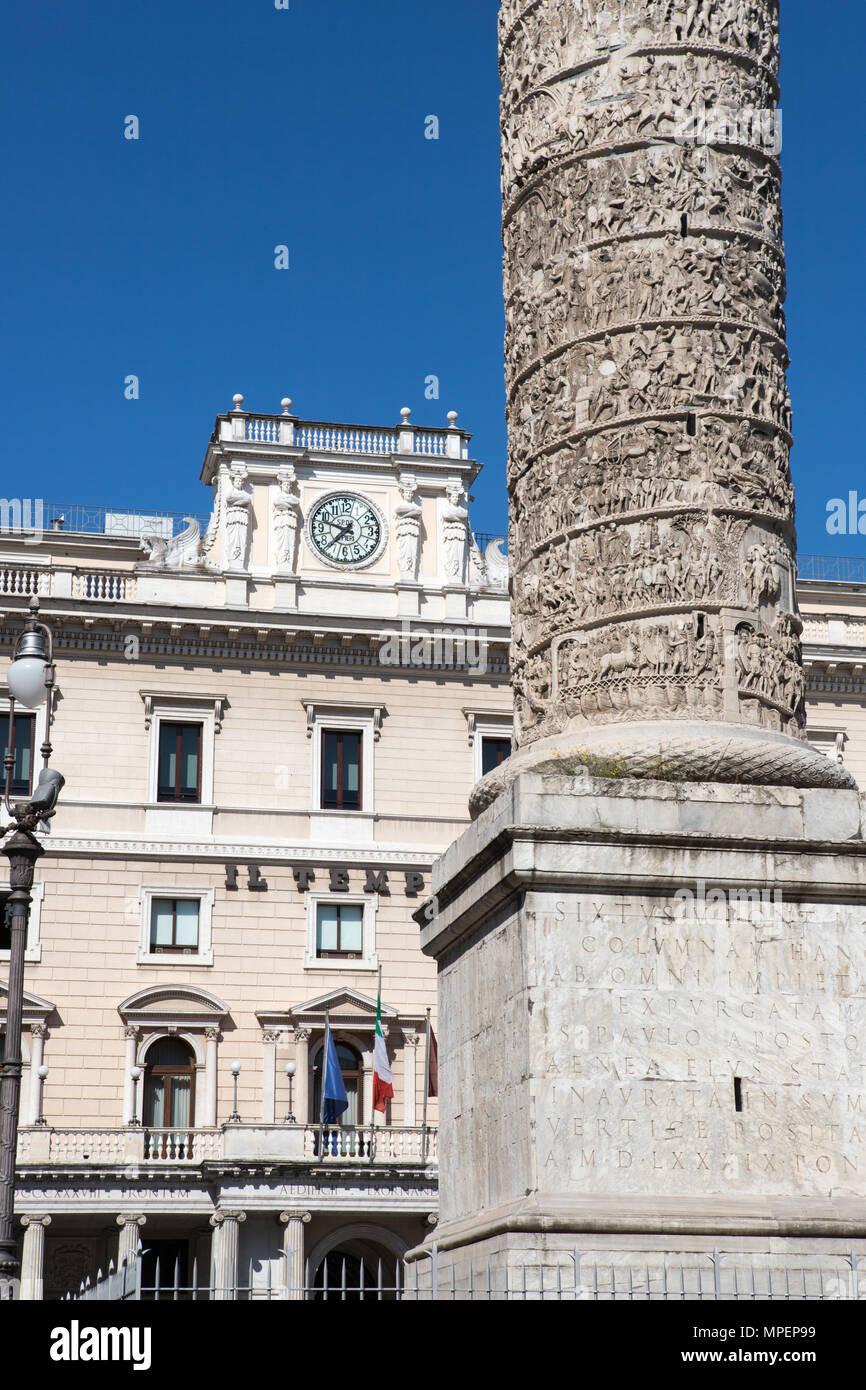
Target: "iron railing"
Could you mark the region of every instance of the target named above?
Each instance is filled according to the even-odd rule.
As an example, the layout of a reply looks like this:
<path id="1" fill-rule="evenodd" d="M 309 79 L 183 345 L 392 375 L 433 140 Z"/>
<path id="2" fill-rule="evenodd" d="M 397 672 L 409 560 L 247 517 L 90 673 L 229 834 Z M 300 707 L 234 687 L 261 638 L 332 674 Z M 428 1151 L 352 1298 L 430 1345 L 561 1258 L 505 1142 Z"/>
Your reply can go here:
<path id="1" fill-rule="evenodd" d="M 483 1266 L 469 1265 L 459 1278 L 453 1265 L 443 1272 L 435 1243 L 428 1258 L 409 1263 L 398 1260 L 389 1279 L 380 1258 L 374 1273 L 362 1262 L 341 1259 L 332 1279 L 333 1261 L 325 1259 L 311 1282 L 308 1269 L 303 1288 L 292 1289 L 286 1252 L 278 1252 L 267 1265 L 266 1279 L 256 1284 L 251 1260 L 245 1280 L 225 1289 L 199 1279 L 198 1264 L 195 1260 L 190 1284 L 183 1281 L 179 1262 L 163 1273 L 157 1259 L 152 1280 L 145 1283 L 142 1272 L 146 1250 L 116 1272 L 112 1264 L 106 1277 L 100 1270 L 95 1283 L 85 1280 L 77 1293 L 65 1296 L 74 1301 L 270 1301 L 274 1300 L 436 1302 L 551 1301 L 766 1302 L 866 1301 L 866 1281 L 858 1269 L 862 1257 L 853 1252 L 838 1257 L 834 1266 L 826 1255 L 815 1265 L 790 1268 L 773 1264 L 772 1254 L 756 1255 L 749 1264 L 739 1263 L 717 1250 L 683 1264 L 660 1257 L 658 1264 L 642 1266 L 604 1264 L 590 1260 L 577 1248 L 560 1264 L 526 1263 L 494 1273 L 488 1260 Z M 286 1270 L 284 1281 L 273 1282 L 273 1264 Z"/>
<path id="2" fill-rule="evenodd" d="M 142 535 L 156 535 L 169 539 L 186 529 L 191 518 L 197 520 L 203 534 L 210 519 L 210 513 L 202 514 L 144 510 L 122 507 L 89 506 L 77 503 L 67 504 L 43 503 L 42 524 L 45 531 L 55 530 L 75 534 L 97 534 L 138 540 Z"/>
<path id="3" fill-rule="evenodd" d="M 798 576 L 800 580 L 866 583 L 866 557 L 853 557 L 803 554 L 798 557 Z"/>

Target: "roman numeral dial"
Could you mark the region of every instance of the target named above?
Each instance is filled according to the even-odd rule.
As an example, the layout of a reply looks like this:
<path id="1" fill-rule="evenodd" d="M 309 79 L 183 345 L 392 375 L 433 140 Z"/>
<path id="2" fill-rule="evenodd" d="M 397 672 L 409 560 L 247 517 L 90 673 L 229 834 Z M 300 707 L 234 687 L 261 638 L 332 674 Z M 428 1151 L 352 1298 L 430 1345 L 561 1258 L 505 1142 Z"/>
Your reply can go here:
<path id="1" fill-rule="evenodd" d="M 308 532 L 311 543 L 317 552 L 330 564 L 348 567 L 369 563 L 381 550 L 384 540 L 383 526 L 377 510 L 362 497 L 355 494 L 333 494 L 316 503 L 309 520 Z"/>

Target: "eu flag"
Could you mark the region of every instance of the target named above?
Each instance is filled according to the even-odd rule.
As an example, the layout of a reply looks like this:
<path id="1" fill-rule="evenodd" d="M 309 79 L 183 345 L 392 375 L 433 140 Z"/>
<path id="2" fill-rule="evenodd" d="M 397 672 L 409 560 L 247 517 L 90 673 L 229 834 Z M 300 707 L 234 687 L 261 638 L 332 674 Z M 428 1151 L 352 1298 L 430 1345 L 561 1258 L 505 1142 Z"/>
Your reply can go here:
<path id="1" fill-rule="evenodd" d="M 325 1124 L 336 1124 L 349 1104 L 338 1061 L 336 1049 L 329 1025 L 327 1023 L 324 1055 L 323 1094 L 323 1120 Z"/>

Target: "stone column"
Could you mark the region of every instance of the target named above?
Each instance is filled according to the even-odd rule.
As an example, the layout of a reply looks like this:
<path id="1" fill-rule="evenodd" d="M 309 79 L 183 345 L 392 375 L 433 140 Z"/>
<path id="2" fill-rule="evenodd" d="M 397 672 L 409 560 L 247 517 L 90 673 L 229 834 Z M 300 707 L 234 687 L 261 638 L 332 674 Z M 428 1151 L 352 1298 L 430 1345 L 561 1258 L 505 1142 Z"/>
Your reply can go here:
<path id="1" fill-rule="evenodd" d="M 237 1301 L 239 1234 L 240 1226 L 246 1219 L 246 1213 L 236 1210 L 218 1209 L 210 1219 L 210 1223 L 214 1230 L 211 1266 L 211 1274 L 215 1301 Z"/>
<path id="2" fill-rule="evenodd" d="M 307 1211 L 303 1212 L 287 1211 L 280 1214 L 280 1222 L 285 1226 L 283 1245 L 283 1252 L 285 1263 L 286 1291 L 286 1299 L 290 1301 L 303 1301 L 305 1297 L 305 1249 L 304 1226 L 311 1222 L 311 1213 Z"/>
<path id="3" fill-rule="evenodd" d="M 21 1223 L 24 1228 L 24 1238 L 21 1270 L 20 1299 L 24 1301 L 42 1301 L 44 1296 L 44 1250 L 46 1229 L 51 1223 L 51 1216 L 25 1216 L 21 1218 Z"/>
<path id="4" fill-rule="evenodd" d="M 124 1214 L 117 1215 L 116 1222 L 120 1229 L 118 1241 L 117 1266 L 119 1270 L 125 1261 L 128 1267 L 132 1266 L 139 1249 L 141 1242 L 140 1232 L 146 1222 L 146 1216 L 142 1214 Z"/>
<path id="5" fill-rule="evenodd" d="M 853 786 L 849 774 L 806 744 L 800 617 L 794 591 L 794 505 L 789 466 L 791 407 L 786 384 L 785 274 L 776 111 L 778 99 L 778 0 L 648 4 L 643 0 L 567 0 L 536 6 L 508 0 L 500 9 L 507 378 L 516 756 L 481 784 L 472 802 L 477 813 L 521 771 L 545 764 L 679 780 L 818 786 Z"/>
<path id="6" fill-rule="evenodd" d="M 420 1053 L 420 1035 L 414 1031 L 405 1031 L 403 1053 L 404 1077 L 403 1113 L 404 1123 L 407 1127 L 414 1127 L 416 1123 L 416 1114 L 418 1083 L 418 1061 Z"/>
<path id="7" fill-rule="evenodd" d="M 35 1125 L 40 1115 L 41 1085 L 39 1077 L 39 1069 L 43 1064 L 45 1039 L 47 1035 L 47 1025 L 36 1023 L 30 1027 L 31 1045 L 30 1073 L 28 1099 L 28 1115 L 27 1124 Z"/>
<path id="8" fill-rule="evenodd" d="M 123 1113 L 124 1123 L 129 1124 L 133 1118 L 133 1111 L 135 1086 L 131 1076 L 132 1069 L 136 1066 L 139 1029 L 134 1025 L 127 1025 L 124 1030 L 126 1043 L 125 1064 Z M 143 1096 L 139 1087 L 138 1103 L 140 1119 L 143 1112 L 142 1104 Z"/>
<path id="9" fill-rule="evenodd" d="M 206 1049 L 205 1062 L 205 1078 L 203 1111 L 201 1123 L 206 1127 L 215 1127 L 217 1123 L 217 1067 L 218 1045 L 220 1034 L 219 1029 L 215 1027 L 205 1028 Z"/>
<path id="10" fill-rule="evenodd" d="M 264 1124 L 274 1125 L 276 1116 L 275 1104 L 276 1090 L 276 1053 L 280 1035 L 277 1030 L 265 1030 L 263 1034 L 263 1066 L 262 1089 L 262 1120 Z"/>
<path id="11" fill-rule="evenodd" d="M 309 1044 L 312 1030 L 305 1028 L 297 1028 L 295 1032 L 296 1053 L 295 1100 L 294 1112 L 300 1124 L 307 1124 L 310 1120 L 309 1105 L 310 1107 L 309 1090 L 310 1077 L 309 1070 Z"/>

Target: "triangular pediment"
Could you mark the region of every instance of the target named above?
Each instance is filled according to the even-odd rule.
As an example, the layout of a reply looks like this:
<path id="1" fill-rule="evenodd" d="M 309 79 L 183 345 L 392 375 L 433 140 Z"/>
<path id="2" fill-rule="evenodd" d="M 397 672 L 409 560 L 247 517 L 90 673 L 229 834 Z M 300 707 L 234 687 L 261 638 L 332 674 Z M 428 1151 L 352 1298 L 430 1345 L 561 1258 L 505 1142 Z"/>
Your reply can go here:
<path id="1" fill-rule="evenodd" d="M 46 1022 L 49 1016 L 54 1013 L 55 1007 L 53 1003 L 27 991 L 23 992 L 23 1021 L 28 1024 L 35 1022 Z M 8 983 L 0 980 L 0 1017 L 5 1018 L 7 1007 Z"/>
<path id="2" fill-rule="evenodd" d="M 376 1000 L 356 990 L 346 987 L 339 987 L 289 1010 L 290 1016 L 299 1022 L 323 1022 L 326 1012 L 342 1020 L 356 1018 L 360 1021 L 375 1021 L 377 1007 Z M 398 1010 L 383 1003 L 382 1008 L 382 1018 L 393 1019 L 398 1018 Z"/>

